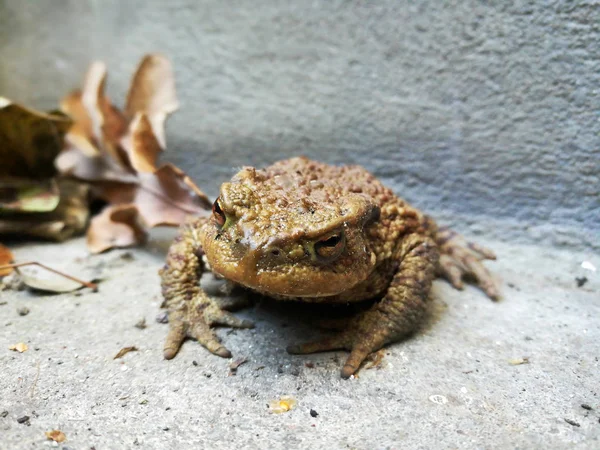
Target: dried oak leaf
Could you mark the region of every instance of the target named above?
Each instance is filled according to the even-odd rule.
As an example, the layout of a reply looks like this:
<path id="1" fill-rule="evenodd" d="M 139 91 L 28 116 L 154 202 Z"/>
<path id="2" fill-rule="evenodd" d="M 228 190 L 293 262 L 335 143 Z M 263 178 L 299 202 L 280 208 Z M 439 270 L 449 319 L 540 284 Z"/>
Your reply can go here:
<path id="1" fill-rule="evenodd" d="M 129 120 L 133 120 L 134 116 L 141 113 L 148 117 L 161 148 L 166 148 L 164 129 L 164 123 L 168 115 L 178 109 L 178 102 L 176 94 L 174 73 L 169 60 L 160 54 L 152 54 L 146 56 L 140 64 L 132 80 L 126 103 L 125 112 Z"/>
<path id="2" fill-rule="evenodd" d="M 146 233 L 143 224 L 141 224 L 137 208 L 129 204 L 107 206 L 98 216 L 94 217 L 87 235 L 87 245 L 89 250 L 93 253 L 99 253 L 114 247 L 129 247 L 144 242 L 146 238 Z"/>
<path id="3" fill-rule="evenodd" d="M 66 436 L 62 431 L 58 430 L 54 430 L 46 432 L 45 431 L 46 438 L 49 440 L 56 441 L 54 442 L 60 443 L 64 442 L 66 440 Z"/>
<path id="4" fill-rule="evenodd" d="M 70 147 L 57 158 L 57 166 L 62 173 L 89 182 L 94 195 L 109 204 L 103 212 L 92 219 L 88 232 L 88 247 L 94 254 L 115 247 L 126 247 L 142 243 L 146 237 L 145 228 L 161 225 L 179 226 L 188 215 L 203 215 L 211 207 L 208 198 L 180 169 L 170 164 L 157 165 L 158 158 L 165 146 L 164 125 L 167 115 L 177 109 L 173 72 L 169 60 L 162 55 L 147 55 L 142 61 L 132 81 L 124 113 L 119 112 L 104 95 L 106 68 L 102 63 L 94 63 L 88 72 L 82 91 L 70 94 L 62 103 L 62 108 L 75 119 L 75 125 L 67 137 Z"/>
<path id="5" fill-rule="evenodd" d="M 11 264 L 13 260 L 13 256 L 11 252 L 8 248 L 1 244 L 0 245 L 0 266 Z M 0 277 L 8 276 L 14 270 L 11 268 L 7 268 L 5 269 L 0 269 Z"/>

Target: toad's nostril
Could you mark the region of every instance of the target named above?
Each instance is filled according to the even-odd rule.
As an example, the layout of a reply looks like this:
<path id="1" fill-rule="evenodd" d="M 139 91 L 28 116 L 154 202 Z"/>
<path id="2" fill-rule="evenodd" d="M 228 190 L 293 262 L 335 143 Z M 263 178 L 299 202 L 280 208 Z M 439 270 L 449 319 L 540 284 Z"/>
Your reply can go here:
<path id="1" fill-rule="evenodd" d="M 279 256 L 280 254 L 280 250 L 276 249 L 270 251 L 271 255 L 275 256 Z"/>

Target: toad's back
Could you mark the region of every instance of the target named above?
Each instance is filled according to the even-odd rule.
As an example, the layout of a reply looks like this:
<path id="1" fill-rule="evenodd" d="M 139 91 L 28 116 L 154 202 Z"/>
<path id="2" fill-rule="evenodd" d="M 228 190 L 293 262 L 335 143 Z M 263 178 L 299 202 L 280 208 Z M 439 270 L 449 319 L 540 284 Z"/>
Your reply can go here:
<path id="1" fill-rule="evenodd" d="M 374 176 L 361 166 L 356 165 L 334 166 L 314 161 L 304 157 L 298 157 L 287 160 L 280 161 L 258 172 L 263 174 L 265 183 L 271 182 L 276 192 L 270 199 L 276 201 L 281 195 L 283 190 L 290 199 L 310 199 L 322 203 L 334 203 L 336 199 L 351 193 L 362 194 L 371 198 L 373 202 L 381 206 L 395 197 L 392 191 L 386 187 Z"/>

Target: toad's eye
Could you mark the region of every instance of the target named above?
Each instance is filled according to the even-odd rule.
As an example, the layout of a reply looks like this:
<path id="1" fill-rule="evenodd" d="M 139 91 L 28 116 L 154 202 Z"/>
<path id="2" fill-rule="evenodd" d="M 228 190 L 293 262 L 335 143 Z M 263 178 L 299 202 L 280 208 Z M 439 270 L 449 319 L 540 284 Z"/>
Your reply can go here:
<path id="1" fill-rule="evenodd" d="M 315 241 L 314 247 L 316 255 L 321 262 L 330 262 L 339 256 L 345 248 L 345 237 L 342 231 L 338 233 L 333 235 L 331 235 L 316 242 Z"/>
<path id="2" fill-rule="evenodd" d="M 215 220 L 215 221 L 219 227 L 223 227 L 226 221 L 226 217 L 220 205 L 220 200 L 218 197 L 213 204 L 212 209 L 213 216 Z"/>

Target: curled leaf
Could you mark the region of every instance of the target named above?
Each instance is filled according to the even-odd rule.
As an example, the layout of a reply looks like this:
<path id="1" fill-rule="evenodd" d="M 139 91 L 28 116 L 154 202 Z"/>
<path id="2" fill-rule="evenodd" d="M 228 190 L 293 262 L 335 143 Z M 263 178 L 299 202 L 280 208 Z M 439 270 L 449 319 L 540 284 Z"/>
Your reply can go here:
<path id="1" fill-rule="evenodd" d="M 137 245 L 145 241 L 146 237 L 146 233 L 140 219 L 137 209 L 133 206 L 126 204 L 106 207 L 99 215 L 93 218 L 88 229 L 87 240 L 88 249 L 93 253 L 100 253 L 114 247 L 127 247 Z"/>
<path id="2" fill-rule="evenodd" d="M 134 117 L 130 125 L 128 134 L 123 138 L 121 142 L 129 157 L 133 169 L 139 172 L 147 172 L 152 173 L 156 168 L 157 160 L 161 151 L 161 147 L 153 131 L 151 123 L 146 114 L 142 113 L 138 113 Z"/>
<path id="3" fill-rule="evenodd" d="M 164 122 L 167 116 L 178 108 L 178 102 L 175 87 L 175 80 L 172 66 L 168 58 L 159 54 L 149 54 L 144 57 L 133 77 L 127 99 L 125 110 L 127 116 L 131 121 L 137 113 L 143 113 L 148 117 L 161 148 L 165 148 Z"/>
<path id="4" fill-rule="evenodd" d="M 211 204 L 208 198 L 191 180 L 185 173 L 172 164 L 165 164 L 153 173 L 139 173 L 140 187 L 136 194 L 135 203 L 146 223 L 151 227 L 159 225 L 177 225 L 183 223 L 188 216 L 205 214 Z"/>
<path id="5" fill-rule="evenodd" d="M 102 62 L 96 61 L 90 67 L 86 75 L 84 82 L 84 86 L 79 97 L 75 96 L 75 102 L 79 101 L 83 107 L 81 110 L 86 112 L 88 117 L 89 122 L 84 119 L 83 124 L 88 125 L 92 128 L 84 131 L 91 132 L 92 137 L 100 147 L 113 157 L 116 161 L 123 162 L 121 153 L 114 143 L 124 134 L 127 126 L 127 122 L 118 109 L 112 105 L 110 101 L 105 95 L 105 87 L 107 75 L 106 65 Z"/>

